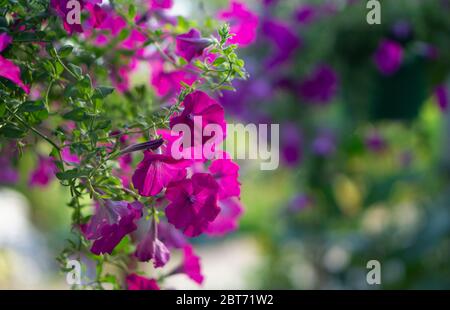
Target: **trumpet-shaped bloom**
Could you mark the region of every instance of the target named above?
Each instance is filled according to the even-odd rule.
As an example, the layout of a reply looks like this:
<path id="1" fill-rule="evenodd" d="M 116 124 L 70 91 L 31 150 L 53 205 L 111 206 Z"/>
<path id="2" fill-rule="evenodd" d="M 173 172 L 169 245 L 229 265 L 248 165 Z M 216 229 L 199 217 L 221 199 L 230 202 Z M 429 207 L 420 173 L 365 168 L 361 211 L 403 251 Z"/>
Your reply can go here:
<path id="1" fill-rule="evenodd" d="M 212 236 L 222 236 L 233 231 L 237 229 L 238 225 L 238 220 L 242 214 L 243 210 L 242 206 L 239 200 L 235 197 L 231 197 L 226 199 L 220 200 L 218 204 L 221 210 L 219 214 L 215 220 L 210 223 L 206 231 L 206 234 Z"/>
<path id="2" fill-rule="evenodd" d="M 166 197 L 170 202 L 165 211 L 169 223 L 173 224 L 176 228 L 182 230 L 187 236 L 192 237 L 197 236 L 206 230 L 210 222 L 214 221 L 220 211 L 217 201 L 218 187 L 217 183 L 210 174 L 202 173 L 195 173 L 191 179 L 187 179 L 177 182 L 171 183 L 167 189 L 166 193 Z"/>
<path id="3" fill-rule="evenodd" d="M 182 104 L 184 109 L 181 113 L 170 118 L 170 127 L 172 128 L 178 124 L 184 124 L 189 127 L 191 135 L 191 146 L 202 145 L 211 138 L 203 135 L 203 129 L 210 124 L 218 125 L 222 130 L 222 136 L 220 136 L 216 133 L 214 133 L 214 139 L 216 143 L 223 141 L 226 130 L 226 126 L 223 107 L 216 101 L 210 97 L 205 93 L 201 91 L 196 91 L 186 96 Z M 200 133 L 201 137 L 201 141 L 195 141 L 196 133 Z M 201 120 L 201 123 L 195 121 L 194 116 Z"/>
<path id="4" fill-rule="evenodd" d="M 191 245 L 186 245 L 183 249 L 183 262 L 177 272 L 185 273 L 188 277 L 194 281 L 199 284 L 203 284 L 204 277 L 201 271 L 200 259 L 195 253 Z"/>
<path id="5" fill-rule="evenodd" d="M 162 241 L 158 239 L 158 230 L 157 226 L 156 221 L 153 220 L 150 228 L 148 232 L 144 237 L 139 243 L 136 250 L 135 255 L 139 260 L 145 262 L 153 259 L 153 264 L 155 268 L 163 267 L 167 263 L 170 258 L 170 253 L 166 246 Z"/>
<path id="6" fill-rule="evenodd" d="M 189 162 L 182 160 L 175 160 L 172 156 L 161 154 L 157 154 L 147 151 L 144 154 L 144 159 L 139 164 L 135 172 L 132 177 L 132 181 L 135 188 L 138 189 L 139 194 L 143 196 L 154 196 L 160 193 L 171 182 L 183 179 L 186 175 L 186 167 L 188 166 Z"/>
<path id="7" fill-rule="evenodd" d="M 20 68 L 11 61 L 5 58 L 0 55 L 0 76 L 8 79 L 20 87 L 27 93 L 29 93 L 29 87 L 23 83 L 20 77 L 21 73 Z M 12 41 L 11 37 L 5 33 L 1 33 L 0 36 L 0 52 L 2 52 Z"/>
<path id="8" fill-rule="evenodd" d="M 202 38 L 200 32 L 196 29 L 191 29 L 189 32 L 176 36 L 176 53 L 188 61 L 191 61 L 194 57 L 198 57 L 202 55 L 205 48 L 209 46 L 212 43 L 210 39 L 206 38 Z"/>
<path id="9" fill-rule="evenodd" d="M 160 290 L 160 289 L 156 280 L 147 278 L 133 273 L 128 275 L 127 274 L 126 281 L 128 289 L 129 290 Z"/>
<path id="10" fill-rule="evenodd" d="M 130 203 L 126 201 L 117 201 L 107 200 L 103 203 L 96 205 L 96 209 L 94 214 L 89 221 L 82 229 L 85 236 L 88 240 L 94 241 L 91 250 L 91 252 L 97 255 L 103 253 L 107 253 L 111 254 L 116 245 L 128 234 L 137 229 L 135 222 L 138 219 L 142 216 L 142 205 L 138 202 Z"/>
<path id="11" fill-rule="evenodd" d="M 234 196 L 240 196 L 240 184 L 238 180 L 239 165 L 238 165 L 229 159 L 218 159 L 213 161 L 209 167 L 210 172 L 217 182 L 219 187 L 218 194 L 219 199 L 222 199 Z"/>
<path id="12" fill-rule="evenodd" d="M 253 12 L 249 10 L 245 4 L 236 1 L 232 1 L 229 8 L 226 10 L 220 11 L 218 15 L 219 19 L 226 21 L 230 24 L 230 32 L 234 36 L 228 40 L 231 43 L 240 45 L 241 47 L 246 46 L 254 42 L 256 38 L 258 25 L 258 16 Z"/>

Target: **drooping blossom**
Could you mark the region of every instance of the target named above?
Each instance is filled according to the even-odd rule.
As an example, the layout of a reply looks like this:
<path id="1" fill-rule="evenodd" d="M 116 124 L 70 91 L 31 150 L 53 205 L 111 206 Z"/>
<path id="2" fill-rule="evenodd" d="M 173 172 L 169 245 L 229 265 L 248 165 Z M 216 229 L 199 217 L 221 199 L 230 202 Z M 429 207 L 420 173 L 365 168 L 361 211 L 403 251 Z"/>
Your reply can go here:
<path id="1" fill-rule="evenodd" d="M 172 224 L 178 229 L 182 230 L 186 236 L 193 237 L 197 236 L 206 230 L 209 224 L 216 218 L 220 211 L 217 201 L 218 187 L 217 183 L 210 174 L 202 173 L 196 173 L 189 179 L 171 183 L 166 190 L 166 197 L 170 202 L 165 210 L 168 222 Z"/>
<path id="2" fill-rule="evenodd" d="M 187 243 L 186 237 L 170 223 L 164 221 L 160 221 L 158 225 L 158 236 L 161 241 L 170 249 L 171 248 L 180 248 L 184 247 Z"/>
<path id="3" fill-rule="evenodd" d="M 195 253 L 192 246 L 189 244 L 183 247 L 183 261 L 180 267 L 176 269 L 173 273 L 183 273 L 187 275 L 191 279 L 197 283 L 202 285 L 204 278 L 201 271 L 200 259 Z"/>
<path id="4" fill-rule="evenodd" d="M 4 77 L 4 78 L 8 79 L 23 89 L 27 93 L 29 93 L 29 87 L 23 83 L 20 76 L 21 76 L 20 68 L 11 61 L 7 59 L 0 55 L 0 77 Z M 0 54 L 12 41 L 11 37 L 5 33 L 0 33 Z"/>
<path id="5" fill-rule="evenodd" d="M 445 85 L 440 85 L 435 88 L 435 94 L 436 100 L 441 111 L 445 111 L 448 109 L 449 103 L 449 96 L 448 91 Z"/>
<path id="6" fill-rule="evenodd" d="M 85 236 L 89 240 L 94 241 L 90 251 L 97 255 L 104 253 L 109 253 L 110 255 L 121 239 L 138 228 L 134 222 L 142 216 L 142 204 L 138 202 L 130 203 L 126 201 L 119 201 L 105 200 L 107 201 L 102 201 L 96 205 L 95 212 L 86 225 L 81 228 Z"/>
<path id="7" fill-rule="evenodd" d="M 67 0 L 51 0 L 50 3 L 51 8 L 53 9 L 62 20 L 64 29 L 70 34 L 73 34 L 74 32 L 81 33 L 83 32 L 81 21 L 81 15 L 79 21 L 75 20 L 72 21 L 74 12 L 73 10 L 79 9 L 78 13 L 80 16 L 85 4 L 85 0 L 79 0 L 75 1 Z M 72 4 L 69 7 L 68 4 Z"/>
<path id="8" fill-rule="evenodd" d="M 202 55 L 205 48 L 209 46 L 212 42 L 210 39 L 201 37 L 201 33 L 196 29 L 192 28 L 188 33 L 181 34 L 176 37 L 176 51 L 177 55 L 181 56 L 189 62 L 195 57 L 198 57 Z"/>
<path id="9" fill-rule="evenodd" d="M 321 65 L 312 70 L 314 71 L 301 82 L 299 88 L 299 95 L 309 102 L 320 104 L 325 104 L 329 102 L 336 95 L 339 81 L 336 73 L 330 66 L 326 65 Z"/>
<path id="10" fill-rule="evenodd" d="M 387 39 L 383 39 L 379 44 L 378 48 L 373 57 L 374 62 L 377 68 L 380 73 L 387 76 L 392 75 L 398 71 L 402 64 L 404 52 L 402 46 L 398 43 L 394 41 Z"/>
<path id="11" fill-rule="evenodd" d="M 44 186 L 48 185 L 50 181 L 54 178 L 57 171 L 57 167 L 56 166 L 53 157 L 39 156 L 38 165 L 35 170 L 31 173 L 29 181 L 30 186 Z"/>
<path id="12" fill-rule="evenodd" d="M 178 124 L 184 124 L 189 127 L 191 134 L 191 146 L 203 145 L 208 140 L 213 139 L 216 145 L 223 140 L 226 133 L 226 126 L 223 107 L 216 101 L 210 97 L 204 92 L 200 91 L 196 91 L 186 96 L 182 104 L 184 108 L 182 112 L 171 117 L 170 122 L 170 128 L 172 128 Z M 203 129 L 211 123 L 220 127 L 222 131 L 222 136 L 215 132 L 211 138 L 203 134 Z M 199 119 L 201 123 L 195 122 L 195 116 Z"/>
<path id="13" fill-rule="evenodd" d="M 157 154 L 150 151 L 145 151 L 143 160 L 139 164 L 132 177 L 132 181 L 135 188 L 138 189 L 139 194 L 143 196 L 154 196 L 160 193 L 164 188 L 168 186 L 170 182 L 181 180 L 186 176 L 186 168 L 189 164 L 189 162 L 184 160 L 175 160 L 172 156 L 161 154 Z"/>
<path id="14" fill-rule="evenodd" d="M 160 286 L 159 288 L 157 281 L 154 279 L 150 279 L 133 273 L 128 275 L 127 274 L 126 281 L 128 290 L 160 290 Z"/>
<path id="15" fill-rule="evenodd" d="M 166 246 L 162 241 L 158 239 L 158 230 L 157 223 L 154 217 L 151 222 L 149 231 L 145 235 L 142 240 L 138 243 L 135 255 L 140 261 L 144 262 L 152 260 L 155 268 L 163 267 L 170 259 L 170 252 Z"/>
<path id="16" fill-rule="evenodd" d="M 302 159 L 303 154 L 302 153 L 302 136 L 299 128 L 295 124 L 291 123 L 286 123 L 281 126 L 281 150 L 282 158 L 288 166 L 294 166 L 300 163 Z"/>
<path id="17" fill-rule="evenodd" d="M 230 24 L 230 33 L 235 35 L 229 39 L 229 43 L 236 44 L 242 47 L 247 46 L 255 41 L 257 33 L 258 23 L 258 16 L 253 12 L 249 10 L 245 4 L 232 0 L 230 6 L 227 10 L 223 10 L 218 13 L 218 18 L 227 22 Z"/>
<path id="18" fill-rule="evenodd" d="M 209 224 L 207 230 L 204 232 L 208 235 L 213 236 L 222 236 L 236 230 L 238 227 L 238 221 L 242 214 L 243 210 L 242 206 L 238 198 L 234 197 L 230 197 L 225 199 L 219 200 L 218 204 L 221 210 L 219 214 L 214 221 Z"/>
<path id="19" fill-rule="evenodd" d="M 240 184 L 238 180 L 239 172 L 239 167 L 236 163 L 229 159 L 215 159 L 211 164 L 208 169 L 211 174 L 214 178 L 218 184 L 218 198 L 222 199 L 234 196 L 239 197 L 240 195 Z"/>
<path id="20" fill-rule="evenodd" d="M 274 67 L 283 63 L 289 59 L 300 46 L 301 42 L 299 38 L 291 29 L 291 27 L 282 21 L 273 19 L 263 21 L 262 30 L 267 39 L 273 43 L 274 49 L 272 53 L 266 63 L 267 67 Z"/>

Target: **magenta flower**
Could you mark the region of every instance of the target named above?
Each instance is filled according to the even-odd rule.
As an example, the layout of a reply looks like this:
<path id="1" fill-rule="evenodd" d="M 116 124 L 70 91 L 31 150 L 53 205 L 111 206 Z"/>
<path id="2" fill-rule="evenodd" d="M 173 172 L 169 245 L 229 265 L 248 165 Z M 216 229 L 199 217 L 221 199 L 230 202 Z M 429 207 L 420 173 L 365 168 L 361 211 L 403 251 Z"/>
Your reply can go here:
<path id="1" fill-rule="evenodd" d="M 69 12 L 75 8 L 73 7 L 68 8 L 68 2 L 71 0 L 51 0 L 50 2 L 51 8 L 52 8 L 56 11 L 57 15 L 61 18 L 63 22 L 63 26 L 67 33 L 71 34 L 75 32 L 82 33 L 83 29 L 81 24 L 81 20 L 77 23 L 70 24 L 68 21 L 68 16 Z M 84 7 L 84 1 L 82 0 L 78 0 L 77 2 L 80 6 L 81 11 Z"/>
<path id="2" fill-rule="evenodd" d="M 139 194 L 143 196 L 154 196 L 160 193 L 171 182 L 181 180 L 186 176 L 186 172 L 185 168 L 189 165 L 189 161 L 177 160 L 170 156 L 161 154 L 157 154 L 147 151 L 144 154 L 144 159 L 139 164 L 135 172 L 132 177 L 132 181 L 135 188 L 138 189 Z"/>
<path id="3" fill-rule="evenodd" d="M 124 49 L 131 50 L 137 49 L 142 47 L 145 42 L 146 42 L 147 38 L 144 34 L 139 31 L 135 29 L 132 29 L 128 37 L 121 43 L 120 47 Z"/>
<path id="4" fill-rule="evenodd" d="M 435 95 L 438 105 L 441 110 L 441 111 L 445 111 L 448 109 L 449 101 L 449 96 L 448 91 L 445 85 L 439 85 L 439 86 L 435 88 Z"/>
<path id="5" fill-rule="evenodd" d="M 6 33 L 1 33 L 0 36 L 0 52 L 1 52 L 12 43 L 12 38 Z"/>
<path id="6" fill-rule="evenodd" d="M 387 39 L 383 39 L 379 44 L 378 48 L 373 57 L 376 66 L 380 73 L 384 75 L 392 75 L 398 71 L 402 64 L 403 60 L 404 52 L 402 46 L 398 43 L 394 41 Z"/>
<path id="7" fill-rule="evenodd" d="M 203 145 L 207 141 L 211 139 L 211 137 L 203 136 L 203 130 L 207 125 L 212 124 L 220 126 L 222 130 L 222 136 L 220 136 L 215 132 L 213 136 L 216 144 L 223 140 L 226 133 L 226 126 L 223 107 L 216 101 L 210 97 L 205 93 L 201 91 L 196 91 L 186 96 L 182 104 L 184 108 L 181 114 L 172 116 L 170 120 L 170 127 L 172 128 L 177 124 L 185 124 L 190 128 L 191 134 L 191 146 Z M 198 117 L 201 116 L 201 124 L 194 122 L 194 117 Z M 195 141 L 195 133 L 201 137 L 201 141 Z"/>
<path id="8" fill-rule="evenodd" d="M 182 230 L 184 234 L 190 237 L 194 237 L 199 235 L 206 230 L 209 224 L 216 218 L 220 211 L 217 202 L 218 187 L 217 183 L 210 174 L 202 173 L 195 173 L 192 178 L 172 183 L 168 187 L 166 193 L 166 197 L 170 202 L 165 211 L 169 223 L 173 224 L 176 228 Z"/>
<path id="9" fill-rule="evenodd" d="M 239 165 L 238 165 L 229 159 L 217 159 L 212 162 L 208 169 L 218 184 L 219 188 L 218 193 L 218 198 L 222 199 L 234 196 L 240 197 L 240 184 L 238 180 Z"/>
<path id="10" fill-rule="evenodd" d="M 152 70 L 151 73 L 151 79 L 150 83 L 155 89 L 157 95 L 161 97 L 171 96 L 179 92 L 182 89 L 181 82 L 191 85 L 198 79 L 194 74 L 184 71 L 178 70 L 167 72 L 165 71 L 163 61 L 159 60 L 156 62 L 152 62 L 151 65 Z"/>
<path id="11" fill-rule="evenodd" d="M 183 273 L 187 275 L 192 280 L 199 284 L 203 283 L 204 278 L 201 271 L 200 258 L 195 254 L 192 245 L 186 245 L 183 249 L 183 264 L 173 273 Z"/>
<path id="12" fill-rule="evenodd" d="M 232 1 L 229 8 L 227 10 L 219 11 L 218 18 L 227 22 L 230 24 L 230 33 L 235 35 L 229 39 L 229 43 L 236 44 L 240 45 L 242 47 L 246 46 L 254 42 L 256 38 L 258 25 L 258 16 L 253 12 L 248 9 L 245 4 L 236 1 Z"/>
<path id="13" fill-rule="evenodd" d="M 326 65 L 322 65 L 317 67 L 313 72 L 300 83 L 299 90 L 299 94 L 306 100 L 313 103 L 324 104 L 329 102 L 336 94 L 338 87 L 339 82 L 337 75 L 334 70 L 330 67 Z"/>
<path id="14" fill-rule="evenodd" d="M 13 63 L 13 62 L 9 60 L 4 58 L 0 54 L 0 77 L 4 77 L 4 78 L 8 79 L 23 89 L 27 93 L 29 93 L 29 87 L 23 83 L 20 77 L 21 75 L 20 68 Z M 0 53 L 12 42 L 12 38 L 5 33 L 1 33 L 0 36 Z"/>
<path id="15" fill-rule="evenodd" d="M 97 255 L 103 253 L 107 253 L 111 254 L 113 250 L 123 237 L 137 229 L 135 222 L 138 219 L 142 216 L 142 204 L 138 202 L 130 203 L 126 201 L 119 201 L 105 200 L 96 205 L 96 209 L 94 214 L 86 225 L 81 229 L 88 240 L 94 241 L 91 250 L 91 252 Z"/>
<path id="16" fill-rule="evenodd" d="M 57 172 L 57 168 L 52 157 L 39 156 L 39 160 L 37 168 L 31 173 L 29 181 L 29 186 L 44 186 L 48 185 L 50 181 L 54 178 L 55 173 Z"/>
<path id="17" fill-rule="evenodd" d="M 170 252 L 162 241 L 158 239 L 158 229 L 157 224 L 154 218 L 153 219 L 150 226 L 149 232 L 145 236 L 139 243 L 136 250 L 135 255 L 140 261 L 145 262 L 153 259 L 153 264 L 155 268 L 163 267 L 167 263 L 170 258 Z"/>
<path id="18" fill-rule="evenodd" d="M 169 9 L 172 7 L 173 3 L 173 1 L 171 0 L 147 0 L 149 1 L 149 5 L 151 9 Z"/>
<path id="19" fill-rule="evenodd" d="M 70 147 L 65 147 L 64 149 L 63 147 L 61 154 L 62 158 L 66 163 L 73 164 L 80 164 L 80 160 L 76 154 L 74 154 L 70 151 Z"/>
<path id="20" fill-rule="evenodd" d="M 149 279 L 145 277 L 133 273 L 128 275 L 127 274 L 126 281 L 128 289 L 129 290 L 160 290 L 157 281 L 153 279 Z"/>
<path id="21" fill-rule="evenodd" d="M 177 55 L 181 56 L 189 62 L 195 57 L 198 57 L 202 55 L 205 48 L 209 46 L 212 42 L 210 39 L 201 37 L 201 33 L 196 29 L 191 29 L 189 32 L 176 36 L 176 51 Z"/>
<path id="22" fill-rule="evenodd" d="M 226 234 L 236 230 L 238 226 L 238 221 L 242 214 L 243 210 L 242 206 L 239 200 L 235 197 L 232 197 L 218 201 L 218 204 L 221 210 L 219 214 L 214 221 L 210 223 L 205 233 L 210 236 L 222 236 Z"/>

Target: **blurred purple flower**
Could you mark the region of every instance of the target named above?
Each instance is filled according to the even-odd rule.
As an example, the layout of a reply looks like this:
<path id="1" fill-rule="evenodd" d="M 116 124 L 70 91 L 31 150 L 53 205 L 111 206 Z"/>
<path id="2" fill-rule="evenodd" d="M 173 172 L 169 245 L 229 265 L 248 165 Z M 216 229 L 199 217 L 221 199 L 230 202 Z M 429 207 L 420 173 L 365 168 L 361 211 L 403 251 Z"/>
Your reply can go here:
<path id="1" fill-rule="evenodd" d="M 298 164 L 302 161 L 302 137 L 299 128 L 295 124 L 291 123 L 282 124 L 281 131 L 281 145 L 282 157 L 284 161 L 287 166 L 294 166 Z"/>
<path id="2" fill-rule="evenodd" d="M 30 175 L 29 184 L 31 186 L 46 186 L 54 178 L 56 171 L 57 173 L 57 168 L 52 157 L 39 156 L 38 166 L 36 168 Z"/>
<path id="3" fill-rule="evenodd" d="M 386 147 L 387 145 L 385 139 L 376 131 L 372 131 L 366 136 L 365 141 L 366 147 L 370 150 L 374 152 L 379 152 L 383 151 Z"/>
<path id="4" fill-rule="evenodd" d="M 265 64 L 270 68 L 281 64 L 288 60 L 292 56 L 296 49 L 301 46 L 301 42 L 298 36 L 292 31 L 290 26 L 283 22 L 275 19 L 272 19 L 263 21 L 262 30 L 263 34 L 273 43 L 274 50 L 269 58 Z"/>
<path id="5" fill-rule="evenodd" d="M 297 194 L 291 201 L 288 206 L 288 211 L 295 213 L 303 210 L 313 205 L 313 200 L 309 195 L 303 194 Z"/>
<path id="6" fill-rule="evenodd" d="M 397 72 L 401 66 L 403 60 L 404 52 L 402 46 L 398 43 L 394 41 L 387 39 L 383 39 L 380 43 L 376 52 L 373 57 L 375 64 L 380 73 L 384 75 L 391 75 Z"/>
<path id="7" fill-rule="evenodd" d="M 310 102 L 322 104 L 328 103 L 336 94 L 338 87 L 339 80 L 336 73 L 330 66 L 326 65 L 317 66 L 316 69 L 300 83 L 299 89 L 299 93 L 301 97 Z"/>
<path id="8" fill-rule="evenodd" d="M 5 156 L 0 156 L 0 166 L 2 167 L 0 170 L 0 184 L 13 184 L 17 182 L 19 177 L 17 170 L 13 168 L 8 158 L 4 157 Z"/>
<path id="9" fill-rule="evenodd" d="M 322 132 L 314 139 L 312 146 L 312 149 L 313 153 L 319 156 L 323 156 L 326 157 L 334 153 L 336 148 L 336 144 L 335 137 L 330 131 L 327 130 Z"/>
<path id="10" fill-rule="evenodd" d="M 440 85 L 434 89 L 436 100 L 440 109 L 444 112 L 445 111 L 448 109 L 449 101 L 449 96 L 448 91 L 445 85 Z"/>
<path id="11" fill-rule="evenodd" d="M 177 55 L 181 56 L 189 62 L 195 57 L 201 56 L 205 48 L 209 46 L 212 42 L 210 39 L 201 37 L 201 33 L 196 29 L 191 29 L 188 33 L 181 34 L 176 37 L 176 51 Z"/>
<path id="12" fill-rule="evenodd" d="M 311 4 L 302 4 L 296 9 L 294 14 L 295 16 L 295 20 L 299 23 L 305 25 L 306 25 L 310 24 L 316 20 L 318 13 L 317 7 Z"/>
<path id="13" fill-rule="evenodd" d="M 412 37 L 413 31 L 411 24 L 408 21 L 402 20 L 395 22 L 392 28 L 392 32 L 396 39 L 402 40 L 403 41 L 408 39 Z"/>

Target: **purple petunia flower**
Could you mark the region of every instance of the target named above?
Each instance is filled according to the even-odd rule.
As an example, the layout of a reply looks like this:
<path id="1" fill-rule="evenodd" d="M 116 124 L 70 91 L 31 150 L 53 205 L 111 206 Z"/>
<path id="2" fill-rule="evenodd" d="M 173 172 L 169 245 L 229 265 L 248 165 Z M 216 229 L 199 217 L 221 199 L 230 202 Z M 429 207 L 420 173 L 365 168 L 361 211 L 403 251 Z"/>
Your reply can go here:
<path id="1" fill-rule="evenodd" d="M 398 71 L 402 64 L 403 60 L 403 54 L 404 54 L 402 46 L 398 43 L 394 41 L 387 39 L 383 39 L 380 43 L 377 50 L 374 55 L 373 59 L 378 70 L 382 74 L 387 76 L 392 75 Z"/>
<path id="2" fill-rule="evenodd" d="M 310 102 L 321 104 L 328 103 L 336 94 L 338 87 L 339 81 L 336 73 L 330 66 L 326 65 L 322 65 L 317 67 L 313 72 L 300 83 L 299 89 L 299 93 L 301 97 Z"/>
<path id="3" fill-rule="evenodd" d="M 38 167 L 31 173 L 29 181 L 30 186 L 44 186 L 48 185 L 50 181 L 54 178 L 56 171 L 57 173 L 57 168 L 55 164 L 54 159 L 50 157 L 39 156 Z"/>
<path id="4" fill-rule="evenodd" d="M 336 146 L 335 136 L 329 131 L 323 131 L 314 139 L 312 147 L 312 150 L 314 154 L 325 157 L 330 155 L 335 152 Z"/>
<path id="5" fill-rule="evenodd" d="M 95 212 L 87 224 L 82 227 L 82 230 L 87 240 L 94 241 L 91 250 L 91 252 L 97 255 L 103 253 L 107 253 L 111 254 L 117 244 L 121 241 L 123 237 L 137 229 L 135 222 L 138 219 L 142 216 L 142 204 L 136 201 L 136 202 L 131 203 L 124 201 L 101 200 L 96 206 Z"/>
<path id="6" fill-rule="evenodd" d="M 153 279 L 149 279 L 145 277 L 133 273 L 128 275 L 127 274 L 126 281 L 128 290 L 160 290 L 157 281 Z"/>
<path id="7" fill-rule="evenodd" d="M 238 180 L 239 172 L 239 167 L 236 163 L 229 159 L 215 159 L 211 164 L 208 169 L 211 174 L 217 182 L 219 187 L 218 194 L 218 198 L 222 199 L 234 196 L 240 197 L 240 184 Z"/>
<path id="8" fill-rule="evenodd" d="M 281 138 L 281 145 L 282 157 L 285 163 L 289 166 L 294 166 L 300 163 L 302 159 L 302 137 L 299 128 L 295 124 L 291 123 L 283 124 L 281 128 L 282 133 Z"/>
<path id="9" fill-rule="evenodd" d="M 181 56 L 189 62 L 195 57 L 198 57 L 202 55 L 205 48 L 209 46 L 212 42 L 210 39 L 201 37 L 200 32 L 196 29 L 191 29 L 189 32 L 176 36 L 176 51 L 177 55 Z"/>
<path id="10" fill-rule="evenodd" d="M 230 197 L 219 201 L 218 204 L 221 210 L 219 214 L 214 221 L 209 224 L 207 229 L 205 233 L 210 236 L 222 236 L 235 230 L 238 228 L 238 221 L 242 214 L 243 210 L 242 206 L 238 198 L 234 197 Z"/>
<path id="11" fill-rule="evenodd" d="M 186 168 L 189 164 L 189 162 L 184 160 L 176 160 L 172 157 L 168 155 L 151 153 L 153 152 L 147 150 L 144 154 L 144 159 L 139 164 L 132 177 L 132 181 L 135 188 L 138 189 L 139 194 L 143 196 L 154 196 L 160 193 L 171 182 L 183 179 L 186 175 Z"/>
<path id="12" fill-rule="evenodd" d="M 8 79 L 23 89 L 28 94 L 30 90 L 29 87 L 22 82 L 20 68 L 11 61 L 5 58 L 0 55 L 0 77 L 4 77 L 4 78 Z M 0 33 L 0 53 L 13 41 L 11 37 L 5 33 Z"/>
<path id="13" fill-rule="evenodd" d="M 449 101 L 449 96 L 448 91 L 445 85 L 440 85 L 435 88 L 435 95 L 438 105 L 441 110 L 441 111 L 445 111 L 448 109 Z"/>
<path id="14" fill-rule="evenodd" d="M 173 224 L 176 228 L 182 230 L 184 234 L 190 237 L 194 237 L 199 235 L 206 230 L 210 222 L 214 220 L 220 212 L 220 208 L 217 204 L 218 184 L 210 174 L 202 173 L 195 173 L 191 179 L 187 179 L 177 182 L 171 183 L 166 190 L 166 197 L 170 202 L 165 211 L 169 223 Z"/>
<path id="15" fill-rule="evenodd" d="M 140 261 L 145 262 L 153 259 L 153 264 L 155 268 L 163 267 L 167 263 L 170 258 L 170 252 L 166 246 L 162 241 L 158 239 L 158 226 L 154 217 L 153 218 L 148 233 L 144 237 L 138 244 L 136 250 L 135 255 Z"/>

